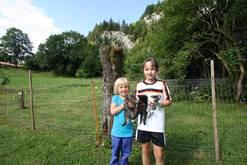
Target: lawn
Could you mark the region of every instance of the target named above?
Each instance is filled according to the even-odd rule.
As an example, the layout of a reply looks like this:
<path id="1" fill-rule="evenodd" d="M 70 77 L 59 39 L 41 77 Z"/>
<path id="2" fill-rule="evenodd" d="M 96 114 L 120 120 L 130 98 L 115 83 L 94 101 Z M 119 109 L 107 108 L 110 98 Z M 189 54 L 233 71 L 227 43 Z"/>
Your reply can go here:
<path id="1" fill-rule="evenodd" d="M 96 165 L 109 164 L 111 155 L 110 140 L 106 137 L 102 136 L 102 145 L 98 146 L 96 144 L 95 118 L 93 113 L 92 83 L 94 80 L 95 86 L 97 114 L 99 119 L 101 118 L 102 100 L 102 79 L 98 78 L 90 79 L 83 79 L 81 84 L 79 79 L 73 78 L 56 76 L 49 72 L 33 72 L 33 89 L 35 118 L 36 130 L 32 131 L 32 122 L 29 107 L 28 76 L 28 72 L 21 69 L 0 68 L 0 72 L 4 73 L 10 78 L 10 84 L 5 87 L 5 92 L 1 92 L 0 97 L 0 164 L 59 164 L 75 164 Z M 212 123 L 211 107 L 209 103 L 181 102 L 174 102 L 166 111 L 166 138 L 167 142 L 166 151 L 166 164 L 183 165 L 201 165 L 222 164 L 236 165 L 247 164 L 247 109 L 245 105 L 222 103 L 217 103 L 217 111 L 219 135 L 219 139 L 221 151 L 221 162 L 215 163 Z M 134 141 L 133 151 L 130 160 L 130 164 L 135 165 L 141 164 L 140 148 L 138 144 Z M 18 92 L 24 89 L 25 109 L 20 109 L 18 103 Z M 152 164 L 154 164 L 154 158 L 151 156 Z"/>

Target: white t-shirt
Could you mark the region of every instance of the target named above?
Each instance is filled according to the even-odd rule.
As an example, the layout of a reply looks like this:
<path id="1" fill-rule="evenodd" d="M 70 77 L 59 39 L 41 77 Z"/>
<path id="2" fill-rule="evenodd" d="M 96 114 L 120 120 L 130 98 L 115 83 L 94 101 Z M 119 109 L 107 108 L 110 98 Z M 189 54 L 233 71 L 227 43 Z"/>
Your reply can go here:
<path id="1" fill-rule="evenodd" d="M 166 83 L 164 81 L 160 80 L 156 80 L 154 83 L 150 84 L 143 81 L 139 82 L 136 87 L 136 95 L 145 95 L 149 97 L 150 97 L 153 95 L 160 95 L 162 100 L 171 100 L 170 92 L 168 87 Z M 138 117 L 138 124 L 137 129 L 140 130 L 152 132 L 159 132 L 163 133 L 164 132 L 165 124 L 165 114 L 164 107 L 158 106 L 157 107 L 155 110 L 154 109 L 152 115 L 146 119 L 146 124 L 143 122 L 140 123 L 140 114 Z"/>

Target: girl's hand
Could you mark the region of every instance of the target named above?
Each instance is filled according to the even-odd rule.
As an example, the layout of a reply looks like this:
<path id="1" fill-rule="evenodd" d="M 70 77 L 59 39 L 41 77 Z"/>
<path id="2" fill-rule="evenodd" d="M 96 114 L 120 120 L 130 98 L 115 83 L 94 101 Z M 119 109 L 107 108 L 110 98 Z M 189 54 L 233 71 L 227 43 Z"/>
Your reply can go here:
<path id="1" fill-rule="evenodd" d="M 111 109 L 110 110 L 112 115 L 116 114 L 120 112 L 124 109 L 124 104 L 119 105 L 118 108 L 115 104 L 111 104 Z"/>
<path id="2" fill-rule="evenodd" d="M 122 104 L 119 106 L 120 110 L 120 111 L 124 109 L 124 104 Z"/>

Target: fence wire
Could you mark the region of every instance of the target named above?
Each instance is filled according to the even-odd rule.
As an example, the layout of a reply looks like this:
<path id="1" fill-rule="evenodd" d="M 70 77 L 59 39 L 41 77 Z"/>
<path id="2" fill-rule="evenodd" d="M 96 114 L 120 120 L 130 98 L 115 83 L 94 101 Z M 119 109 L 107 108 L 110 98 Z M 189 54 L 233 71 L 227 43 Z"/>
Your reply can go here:
<path id="1" fill-rule="evenodd" d="M 94 136 L 95 132 L 95 120 L 94 113 L 92 108 L 93 102 L 93 98 L 91 94 L 92 88 L 90 83 L 81 85 L 79 84 L 73 84 L 56 87 L 46 88 L 34 88 L 33 93 L 33 100 L 34 112 L 35 124 L 37 129 L 50 129 L 66 133 L 73 134 L 79 134 L 82 136 L 86 136 L 90 137 Z M 29 95 L 29 91 L 27 87 L 21 89 L 24 91 L 24 104 L 25 108 L 21 109 L 19 105 L 20 99 L 19 93 L 20 89 L 15 89 L 7 87 L 1 90 L 1 105 L 1 111 L 0 113 L 2 121 L 9 123 L 17 127 L 30 128 L 31 124 L 31 116 L 29 108 L 30 107 L 29 102 L 30 97 Z M 100 110 L 102 107 L 102 96 L 97 93 L 102 93 L 102 88 L 100 84 L 96 84 L 94 89 L 97 94 L 96 97 L 96 105 L 97 113 L 100 121 L 101 115 Z"/>
<path id="2" fill-rule="evenodd" d="M 173 101 L 173 105 L 166 109 L 166 118 L 167 158 L 167 162 L 175 162 L 180 161 L 185 162 L 191 160 L 196 160 L 200 161 L 207 160 L 214 161 L 213 131 L 212 128 L 211 99 L 211 86 L 207 85 L 173 85 L 169 85 Z M 91 94 L 92 87 L 89 81 L 83 83 L 67 84 L 58 86 L 42 87 L 37 88 L 34 84 L 33 97 L 36 129 L 48 129 L 54 131 L 58 131 L 66 134 L 82 136 L 85 139 L 96 139 L 96 130 L 95 119 L 93 111 L 93 98 Z M 216 86 L 217 103 L 218 123 L 221 150 L 223 161 L 247 163 L 247 127 L 240 125 L 245 125 L 247 105 L 245 91 L 241 96 L 240 103 L 236 103 L 234 88 L 232 84 L 221 84 Z M 28 86 L 17 88 L 6 87 L 2 86 L 0 96 L 0 122 L 9 124 L 26 129 L 31 129 L 32 125 L 31 120 L 31 114 L 29 108 L 29 93 Z M 102 133 L 102 129 L 101 125 L 103 96 L 102 91 L 102 83 L 96 83 L 94 88 L 96 97 L 96 107 L 100 125 L 100 133 Z M 20 98 L 19 93 L 22 89 L 24 92 L 24 109 L 20 109 Z M 133 91 L 135 85 L 131 85 Z M 42 80 L 38 82 L 42 85 Z M 247 90 L 246 85 L 243 90 Z"/>

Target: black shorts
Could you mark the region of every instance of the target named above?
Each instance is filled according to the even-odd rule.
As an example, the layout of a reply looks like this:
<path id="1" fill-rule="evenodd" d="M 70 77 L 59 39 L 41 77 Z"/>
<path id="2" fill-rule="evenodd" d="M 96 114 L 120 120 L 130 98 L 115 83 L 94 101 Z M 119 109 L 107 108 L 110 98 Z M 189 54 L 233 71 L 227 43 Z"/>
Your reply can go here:
<path id="1" fill-rule="evenodd" d="M 151 139 L 152 143 L 158 146 L 164 147 L 165 146 L 164 139 L 164 133 L 154 132 L 145 131 L 141 130 L 137 130 L 137 135 L 136 140 L 141 143 L 151 142 L 150 141 Z"/>

